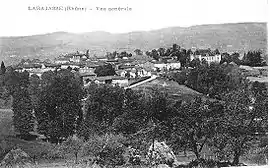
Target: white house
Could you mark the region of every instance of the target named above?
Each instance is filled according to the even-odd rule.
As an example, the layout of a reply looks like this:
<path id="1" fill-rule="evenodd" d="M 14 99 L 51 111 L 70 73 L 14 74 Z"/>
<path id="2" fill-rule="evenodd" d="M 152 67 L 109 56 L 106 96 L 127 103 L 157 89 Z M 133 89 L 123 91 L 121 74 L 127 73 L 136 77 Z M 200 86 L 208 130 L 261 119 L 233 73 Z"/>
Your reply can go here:
<path id="1" fill-rule="evenodd" d="M 67 58 L 57 58 L 55 61 L 56 64 L 62 64 L 69 63 L 70 60 Z"/>
<path id="2" fill-rule="evenodd" d="M 180 69 L 181 67 L 181 63 L 177 61 L 173 60 L 169 60 L 167 64 L 165 65 L 167 65 L 167 69 L 169 70 L 172 69 Z"/>
<path id="3" fill-rule="evenodd" d="M 160 70 L 165 69 L 167 69 L 167 67 L 166 63 L 160 62 L 155 62 L 154 65 L 154 67 L 160 69 Z"/>
<path id="4" fill-rule="evenodd" d="M 61 67 L 61 69 L 67 69 L 69 67 L 73 68 L 72 69 L 76 68 L 80 68 L 80 66 L 79 65 L 69 64 L 62 64 Z"/>
<path id="5" fill-rule="evenodd" d="M 112 84 L 115 85 L 120 85 L 118 86 L 122 87 L 128 86 L 128 79 L 127 78 L 123 78 L 120 77 L 112 79 Z"/>
<path id="6" fill-rule="evenodd" d="M 218 63 L 221 61 L 221 55 L 220 54 L 218 55 L 212 55 L 214 56 L 208 55 L 204 56 L 200 55 L 191 55 L 190 57 L 190 61 L 193 61 L 191 60 L 198 58 L 201 62 L 203 59 L 207 61 L 208 64 L 215 62 Z"/>
<path id="7" fill-rule="evenodd" d="M 86 66 L 84 67 L 79 69 L 79 72 L 82 73 L 94 73 L 94 70 L 96 69 L 92 68 Z"/>

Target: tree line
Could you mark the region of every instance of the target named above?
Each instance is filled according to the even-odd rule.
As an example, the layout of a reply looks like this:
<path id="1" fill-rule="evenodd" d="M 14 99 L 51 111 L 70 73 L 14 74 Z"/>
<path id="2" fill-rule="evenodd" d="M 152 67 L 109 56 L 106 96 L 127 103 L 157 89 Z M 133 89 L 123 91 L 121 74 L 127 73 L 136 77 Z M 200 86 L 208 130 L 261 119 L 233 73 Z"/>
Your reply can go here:
<path id="1" fill-rule="evenodd" d="M 98 86 L 94 84 L 88 91 L 89 95 L 86 102 L 86 110 L 84 123 L 82 124 L 83 128 L 79 131 L 81 136 L 87 139 L 97 133 L 100 134 L 108 133 L 120 134 L 137 139 L 144 136 L 149 141 L 152 139 L 165 140 L 171 144 L 176 151 L 192 151 L 197 159 L 201 159 L 204 146 L 210 146 L 212 151 L 218 156 L 220 160 L 232 160 L 235 165 L 239 163 L 239 158 L 253 146 L 249 144 L 258 145 L 267 132 L 267 90 L 265 84 L 255 83 L 251 87 L 244 85 L 236 90 L 228 92 L 222 96 L 221 100 L 206 100 L 200 97 L 195 97 L 191 102 L 179 101 L 171 101 L 166 98 L 166 93 L 162 93 L 155 89 L 144 91 L 125 90 L 121 88 L 107 85 Z"/>
<path id="2" fill-rule="evenodd" d="M 240 60 L 240 54 L 237 52 L 230 54 L 226 52 L 222 53 L 217 49 L 213 50 L 209 49 L 211 48 L 205 49 L 195 49 L 197 50 L 193 51 L 190 49 L 186 49 L 176 44 L 173 44 L 172 47 L 166 48 L 161 47 L 157 49 L 149 50 L 151 51 L 146 51 L 145 54 L 156 60 L 159 60 L 168 57 L 174 58 L 180 62 L 182 67 L 187 67 L 191 66 L 192 67 L 197 64 L 199 64 L 197 63 L 204 60 L 195 59 L 191 60 L 190 61 L 190 56 L 193 55 L 200 55 L 204 56 L 207 54 L 210 56 L 218 55 L 220 54 L 222 58 L 220 64 L 224 63 L 225 62 L 227 63 L 234 62 L 239 65 L 258 66 L 266 66 L 267 64 L 262 55 L 262 53 L 260 50 L 254 51 L 249 51 L 246 53 L 244 53 L 244 57 Z M 136 53 L 142 53 L 142 51 L 138 49 L 135 49 Z"/>

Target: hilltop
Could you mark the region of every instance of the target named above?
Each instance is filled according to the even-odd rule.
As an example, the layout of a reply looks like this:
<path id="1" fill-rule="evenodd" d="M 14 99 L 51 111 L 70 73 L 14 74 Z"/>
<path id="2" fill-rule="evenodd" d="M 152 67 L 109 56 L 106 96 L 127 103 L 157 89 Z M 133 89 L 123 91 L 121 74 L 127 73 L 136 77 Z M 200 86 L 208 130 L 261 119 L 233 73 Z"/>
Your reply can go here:
<path id="1" fill-rule="evenodd" d="M 155 48 L 172 46 L 173 43 L 177 43 L 182 47 L 189 48 L 193 47 L 202 48 L 217 48 L 222 52 L 229 51 L 227 52 L 234 51 L 243 52 L 249 50 L 261 49 L 266 52 L 267 50 L 267 23 L 232 23 L 230 24 L 222 24 L 200 25 L 188 27 L 172 27 L 148 31 L 140 31 L 118 34 L 114 34 L 107 32 L 100 31 L 76 34 L 67 32 L 58 32 L 46 34 L 28 36 L 8 37 L 0 37 L 0 59 L 5 61 L 8 64 L 17 63 L 23 58 L 38 58 L 43 60 L 48 58 L 52 59 L 56 57 L 61 53 L 73 52 L 78 50 L 83 52 L 90 48 L 90 55 L 104 55 L 105 51 L 122 50 L 132 51 L 136 48 L 139 48 L 143 50 L 147 50 Z"/>

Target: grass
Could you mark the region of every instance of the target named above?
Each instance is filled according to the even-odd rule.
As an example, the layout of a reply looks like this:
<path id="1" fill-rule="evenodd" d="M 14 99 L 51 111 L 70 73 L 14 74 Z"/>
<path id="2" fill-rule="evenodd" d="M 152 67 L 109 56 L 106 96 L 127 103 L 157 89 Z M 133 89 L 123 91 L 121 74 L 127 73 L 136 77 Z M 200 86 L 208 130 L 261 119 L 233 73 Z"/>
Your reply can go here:
<path id="1" fill-rule="evenodd" d="M 174 81 L 170 81 L 162 78 L 158 78 L 154 80 L 143 84 L 135 87 L 135 88 L 132 89 L 139 90 L 150 89 L 154 87 L 163 92 L 168 94 L 168 97 L 172 99 L 173 100 L 183 100 L 187 101 L 192 99 L 197 96 L 203 96 L 202 94 L 184 85 L 180 85 L 176 82 Z"/>
<path id="2" fill-rule="evenodd" d="M 1 138 L 1 137 L 12 136 L 14 136 L 14 132 L 12 124 L 12 119 L 13 113 L 11 109 L 0 109 L 0 140 Z"/>

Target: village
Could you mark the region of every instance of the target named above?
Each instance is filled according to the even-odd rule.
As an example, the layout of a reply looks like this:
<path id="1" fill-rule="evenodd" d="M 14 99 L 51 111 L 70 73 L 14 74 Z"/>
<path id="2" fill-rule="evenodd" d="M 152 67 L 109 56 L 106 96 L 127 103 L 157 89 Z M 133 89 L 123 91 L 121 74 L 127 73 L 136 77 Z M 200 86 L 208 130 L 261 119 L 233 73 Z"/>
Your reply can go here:
<path id="1" fill-rule="evenodd" d="M 145 1 L 121 0 L 44 2 L 25 0 L 21 5 L 11 0 L 0 3 L 3 21 L 0 32 L 0 168 L 17 167 L 54 168 L 189 168 L 258 167 L 263 168 L 268 167 L 268 117 L 268 35 L 267 0 L 258 1 L 252 0 L 223 1 L 209 0 L 205 1 L 195 0 Z"/>
<path id="2" fill-rule="evenodd" d="M 69 69 L 73 72 L 78 72 L 85 86 L 90 82 L 101 83 L 108 83 L 117 84 L 122 87 L 125 87 L 129 85 L 131 81 L 145 77 L 158 76 L 163 74 L 166 72 L 176 72 L 181 70 L 181 63 L 174 57 L 160 58 L 162 59 L 156 60 L 148 57 L 144 54 L 139 54 L 133 53 L 134 57 L 123 57 L 121 58 L 117 57 L 113 59 L 108 59 L 106 56 L 102 57 L 95 57 L 90 55 L 88 49 L 85 53 L 81 52 L 69 53 L 64 55 L 60 55 L 59 57 L 52 61 L 49 60 L 41 61 L 37 59 L 23 61 L 15 66 L 16 71 L 22 72 L 24 71 L 28 71 L 30 75 L 35 74 L 41 77 L 42 73 L 47 71 L 51 71 L 63 69 Z M 115 71 L 116 75 L 105 76 L 107 75 L 98 76 L 94 72 L 97 67 L 101 67 L 108 64 L 112 65 L 112 66 Z M 193 55 L 190 57 L 190 61 L 198 57 L 200 60 L 205 59 L 209 63 L 213 62 L 218 63 L 221 61 L 221 54 L 211 56 Z M 135 56 L 139 56 L 142 58 L 140 59 Z"/>
<path id="3" fill-rule="evenodd" d="M 70 69 L 74 73 L 78 73 L 81 79 L 82 84 L 86 87 L 92 82 L 99 84 L 109 84 L 118 85 L 121 87 L 127 87 L 136 83 L 136 81 L 141 81 L 154 79 L 159 76 L 172 72 L 181 72 L 183 67 L 177 58 L 172 56 L 168 57 L 162 57 L 157 60 L 148 56 L 145 52 L 137 52 L 136 50 L 132 53 L 126 54 L 120 58 L 119 54 L 114 58 L 110 57 L 111 53 L 107 52 L 103 57 L 93 55 L 92 56 L 88 49 L 86 52 L 79 51 L 72 53 L 63 54 L 53 60 L 45 59 L 47 60 L 42 61 L 38 59 L 29 60 L 24 60 L 15 66 L 15 70 L 19 72 L 28 71 L 30 76 L 34 74 L 40 77 L 44 72 L 65 69 Z M 238 66 L 233 62 L 229 62 L 229 63 L 238 67 L 247 77 L 251 81 L 267 82 L 267 72 L 268 68 L 267 66 L 261 67 L 253 67 L 242 65 Z M 208 50 L 202 50 L 197 50 L 190 55 L 188 59 L 191 61 L 197 59 L 201 61 L 205 60 L 208 64 L 215 63 L 219 64 L 223 58 L 220 53 L 215 54 L 207 53 Z M 96 75 L 95 70 L 99 67 L 103 67 L 110 64 L 116 74 L 112 75 Z"/>

